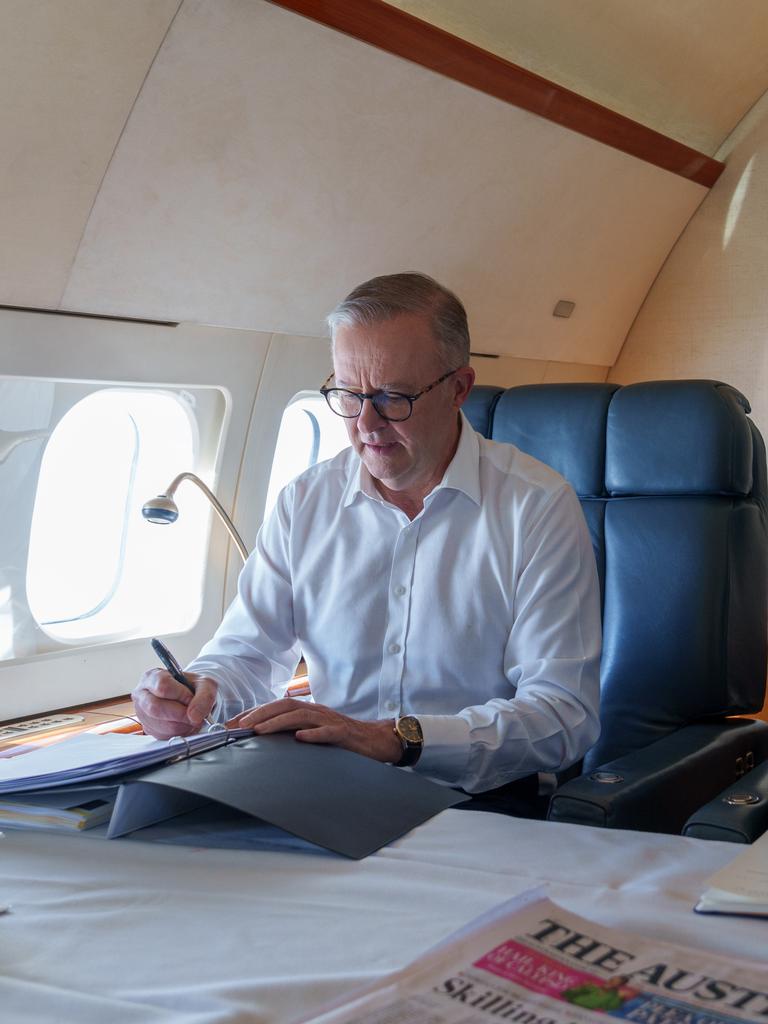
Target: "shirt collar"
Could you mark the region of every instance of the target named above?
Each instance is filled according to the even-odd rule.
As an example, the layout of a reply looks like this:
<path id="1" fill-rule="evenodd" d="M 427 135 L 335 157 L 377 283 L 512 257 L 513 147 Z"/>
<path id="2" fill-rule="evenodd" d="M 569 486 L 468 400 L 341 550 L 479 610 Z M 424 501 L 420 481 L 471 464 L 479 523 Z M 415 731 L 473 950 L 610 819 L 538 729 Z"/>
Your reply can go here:
<path id="1" fill-rule="evenodd" d="M 480 506 L 479 449 L 478 436 L 464 414 L 460 412 L 461 432 L 457 449 L 441 481 L 426 498 L 428 499 L 442 489 L 451 489 L 460 491 L 469 497 L 476 505 Z M 351 505 L 360 494 L 379 501 L 383 500 L 376 489 L 370 474 L 357 455 L 347 481 L 342 501 L 344 507 Z"/>
<path id="2" fill-rule="evenodd" d="M 458 490 L 467 495 L 478 507 L 481 502 L 479 462 L 479 442 L 478 435 L 469 422 L 464 414 L 460 412 L 461 428 L 461 433 L 457 449 L 439 485 L 432 493 L 442 488 L 450 488 Z"/>

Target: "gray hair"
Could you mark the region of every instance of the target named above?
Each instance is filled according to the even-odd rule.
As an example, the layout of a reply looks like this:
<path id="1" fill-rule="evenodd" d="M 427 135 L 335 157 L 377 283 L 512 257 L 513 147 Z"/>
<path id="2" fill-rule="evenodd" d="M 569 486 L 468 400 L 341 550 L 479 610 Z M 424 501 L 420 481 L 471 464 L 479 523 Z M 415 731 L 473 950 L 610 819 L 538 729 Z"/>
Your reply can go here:
<path id="1" fill-rule="evenodd" d="M 468 364 L 470 359 L 470 341 L 466 312 L 463 305 L 456 295 L 425 274 L 413 272 L 395 274 L 375 277 L 356 287 L 326 318 L 332 337 L 339 326 L 370 326 L 406 313 L 428 315 L 440 356 L 448 366 L 457 368 Z"/>

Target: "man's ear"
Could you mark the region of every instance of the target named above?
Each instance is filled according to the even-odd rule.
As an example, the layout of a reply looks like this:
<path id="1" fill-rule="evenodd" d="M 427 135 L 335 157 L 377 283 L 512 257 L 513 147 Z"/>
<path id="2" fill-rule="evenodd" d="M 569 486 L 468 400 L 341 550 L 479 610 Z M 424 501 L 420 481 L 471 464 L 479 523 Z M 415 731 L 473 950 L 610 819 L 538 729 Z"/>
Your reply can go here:
<path id="1" fill-rule="evenodd" d="M 475 377 L 475 372 L 472 367 L 466 366 L 457 370 L 453 378 L 455 382 L 454 403 L 456 409 L 460 408 L 466 400 L 474 383 Z"/>

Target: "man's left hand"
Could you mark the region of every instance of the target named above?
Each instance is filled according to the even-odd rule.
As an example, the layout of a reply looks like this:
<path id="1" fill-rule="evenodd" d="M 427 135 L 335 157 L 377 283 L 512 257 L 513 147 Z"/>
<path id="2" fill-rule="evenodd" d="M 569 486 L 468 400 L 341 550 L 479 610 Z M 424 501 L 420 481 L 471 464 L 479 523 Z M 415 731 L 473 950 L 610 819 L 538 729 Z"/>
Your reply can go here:
<path id="1" fill-rule="evenodd" d="M 294 730 L 297 741 L 334 745 L 386 763 L 397 763 L 402 756 L 402 746 L 394 730 L 394 720 L 384 720 L 369 722 L 353 719 L 325 706 L 289 698 L 283 698 L 245 712 L 226 724 L 230 727 L 251 728 L 258 735 Z"/>

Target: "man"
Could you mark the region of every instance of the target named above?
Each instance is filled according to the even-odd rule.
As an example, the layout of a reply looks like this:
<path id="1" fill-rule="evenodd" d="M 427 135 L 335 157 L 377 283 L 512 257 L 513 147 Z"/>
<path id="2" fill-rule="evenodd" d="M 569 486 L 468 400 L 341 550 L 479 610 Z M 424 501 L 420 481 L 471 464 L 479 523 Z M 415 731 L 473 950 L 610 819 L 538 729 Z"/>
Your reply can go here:
<path id="1" fill-rule="evenodd" d="M 473 384 L 466 313 L 456 296 L 420 273 L 375 278 L 355 289 L 329 316 L 334 369 L 323 390 L 331 409 L 345 419 L 352 448 L 302 474 L 284 489 L 241 575 L 237 595 L 216 634 L 188 669 L 195 696 L 158 668 L 145 673 L 133 697 L 144 729 L 159 737 L 196 732 L 209 712 L 261 733 L 292 731 L 298 741 L 336 745 L 382 761 L 406 766 L 474 795 L 576 763 L 598 735 L 599 592 L 593 553 L 578 499 L 560 475 L 512 447 L 482 439 L 459 411 Z M 289 680 L 303 652 L 315 703 L 275 698 L 275 690 Z"/>

